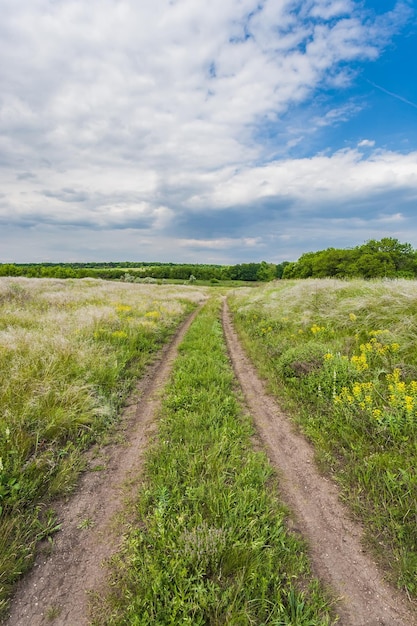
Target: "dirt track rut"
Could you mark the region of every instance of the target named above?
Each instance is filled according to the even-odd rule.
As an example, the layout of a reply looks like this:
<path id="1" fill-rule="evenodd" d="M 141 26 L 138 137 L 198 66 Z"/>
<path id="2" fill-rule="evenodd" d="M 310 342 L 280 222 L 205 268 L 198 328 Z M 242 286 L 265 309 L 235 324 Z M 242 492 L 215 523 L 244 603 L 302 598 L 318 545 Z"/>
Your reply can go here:
<path id="1" fill-rule="evenodd" d="M 91 466 L 104 467 L 101 471 L 88 471 L 83 475 L 76 493 L 67 501 L 58 506 L 58 517 L 63 529 L 56 535 L 50 556 L 40 553 L 31 572 L 23 578 L 13 599 L 9 618 L 4 622 L 4 626 L 43 626 L 52 624 L 56 626 L 83 626 L 88 624 L 88 591 L 96 589 L 104 582 L 106 573 L 103 563 L 117 550 L 119 542 L 112 523 L 116 514 L 123 509 L 124 500 L 134 492 L 134 482 L 130 491 L 125 490 L 127 480 L 137 481 L 140 476 L 144 453 L 152 428 L 152 420 L 160 404 L 160 393 L 167 381 L 177 354 L 178 347 L 196 314 L 195 312 L 181 327 L 171 344 L 165 347 L 161 356 L 139 383 L 135 396 L 124 412 L 122 422 L 125 433 L 125 443 L 103 447 L 100 456 L 92 460 Z"/>
<path id="2" fill-rule="evenodd" d="M 315 465 L 313 449 L 307 441 L 296 431 L 273 398 L 265 392 L 265 388 L 245 354 L 233 328 L 229 311 L 226 302 L 223 309 L 223 324 L 229 352 L 237 378 L 243 390 L 247 405 L 271 462 L 278 472 L 282 497 L 295 515 L 297 528 L 309 543 L 314 573 L 329 586 L 337 599 L 337 610 L 340 616 L 339 624 L 346 626 L 415 626 L 417 622 L 416 615 L 407 598 L 387 585 L 373 560 L 364 552 L 361 542 L 363 533 L 361 527 L 352 521 L 346 508 L 341 504 L 336 486 L 318 472 Z"/>

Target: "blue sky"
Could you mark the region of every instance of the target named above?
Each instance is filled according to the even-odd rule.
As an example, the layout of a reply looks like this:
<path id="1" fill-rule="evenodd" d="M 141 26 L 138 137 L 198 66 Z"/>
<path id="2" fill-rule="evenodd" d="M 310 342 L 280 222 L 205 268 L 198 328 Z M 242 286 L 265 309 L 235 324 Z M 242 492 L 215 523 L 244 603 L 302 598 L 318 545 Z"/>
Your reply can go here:
<path id="1" fill-rule="evenodd" d="M 410 0 L 212 0 L 206 4 L 195 0 L 157 0 L 141 3 L 125 0 L 0 0 L 0 262 L 143 260 L 222 263 L 295 260 L 304 252 L 330 247 L 352 247 L 372 238 L 391 236 L 417 246 L 417 11 Z"/>

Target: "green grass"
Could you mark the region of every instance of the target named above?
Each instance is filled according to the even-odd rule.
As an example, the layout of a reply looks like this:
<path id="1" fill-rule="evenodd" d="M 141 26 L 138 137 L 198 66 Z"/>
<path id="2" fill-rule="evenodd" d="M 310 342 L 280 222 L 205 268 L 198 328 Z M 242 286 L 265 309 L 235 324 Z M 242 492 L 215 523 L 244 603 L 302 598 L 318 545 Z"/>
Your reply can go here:
<path id="1" fill-rule="evenodd" d="M 48 536 L 57 528 L 53 516 L 47 512 L 51 498 L 71 491 L 83 466 L 82 452 L 115 423 L 120 409 L 138 377 L 184 317 L 204 297 L 203 290 L 116 284 L 94 280 L 2 279 L 0 283 L 0 407 L 0 611 L 4 611 L 14 582 L 31 563 L 36 543 L 41 538 Z"/>
<path id="2" fill-rule="evenodd" d="M 219 303 L 211 300 L 194 322 L 181 346 L 170 384 L 165 391 L 158 435 L 147 456 L 146 476 L 138 498 L 135 520 L 125 538 L 122 552 L 114 558 L 110 596 L 95 600 L 93 624 L 110 625 L 189 624 L 195 626 L 228 624 L 233 625 L 266 624 L 308 626 L 330 624 L 329 606 L 316 581 L 312 579 L 303 544 L 286 530 L 284 509 L 275 498 L 274 477 L 264 454 L 253 450 L 251 420 L 243 414 L 235 392 L 235 382 L 227 356 L 218 315 Z"/>
<path id="3" fill-rule="evenodd" d="M 287 281 L 253 291 L 236 291 L 230 300 L 236 326 L 254 362 L 273 390 L 291 413 L 314 444 L 322 467 L 333 474 L 342 486 L 343 496 L 364 523 L 369 542 L 399 587 L 406 588 L 411 595 L 417 595 L 417 384 L 417 283 L 413 281 L 366 281 L 309 280 L 305 281 Z"/>

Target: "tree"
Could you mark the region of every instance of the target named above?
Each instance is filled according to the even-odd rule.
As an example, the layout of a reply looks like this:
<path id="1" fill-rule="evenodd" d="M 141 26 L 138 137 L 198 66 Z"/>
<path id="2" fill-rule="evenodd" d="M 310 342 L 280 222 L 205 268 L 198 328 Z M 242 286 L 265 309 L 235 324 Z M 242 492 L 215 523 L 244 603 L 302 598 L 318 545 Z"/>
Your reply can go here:
<path id="1" fill-rule="evenodd" d="M 283 271 L 283 278 L 289 278 L 328 277 L 332 276 L 341 277 L 351 277 L 355 276 L 367 278 L 386 277 L 417 277 L 417 254 L 409 243 L 400 243 L 397 239 L 388 237 L 380 240 L 370 240 L 363 244 L 352 249 L 343 249 L 329 248 L 325 250 L 303 254 L 297 262 L 287 265 Z"/>
<path id="2" fill-rule="evenodd" d="M 276 265 L 262 261 L 257 271 L 256 276 L 257 280 L 260 281 L 266 282 L 274 280 L 276 275 Z"/>

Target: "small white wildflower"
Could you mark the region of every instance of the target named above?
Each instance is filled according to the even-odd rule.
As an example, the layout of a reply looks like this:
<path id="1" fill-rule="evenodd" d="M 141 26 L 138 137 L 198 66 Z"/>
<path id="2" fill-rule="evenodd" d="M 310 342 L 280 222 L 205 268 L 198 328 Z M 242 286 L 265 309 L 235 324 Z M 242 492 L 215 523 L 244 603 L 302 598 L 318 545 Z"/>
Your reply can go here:
<path id="1" fill-rule="evenodd" d="M 336 386 L 337 374 L 335 369 L 333 372 L 333 386 L 332 395 L 333 399 L 335 399 L 337 394 L 336 391 Z"/>

